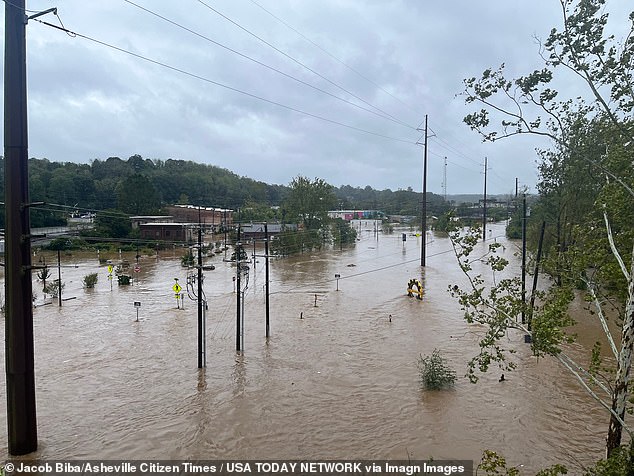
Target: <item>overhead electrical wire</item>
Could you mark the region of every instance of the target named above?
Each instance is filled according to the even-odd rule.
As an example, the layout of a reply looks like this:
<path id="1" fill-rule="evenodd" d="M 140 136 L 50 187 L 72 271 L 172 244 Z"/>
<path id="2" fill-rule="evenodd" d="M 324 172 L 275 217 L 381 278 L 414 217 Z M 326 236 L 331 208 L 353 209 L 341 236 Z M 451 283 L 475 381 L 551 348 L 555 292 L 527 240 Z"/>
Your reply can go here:
<path id="1" fill-rule="evenodd" d="M 8 0 L 1 0 L 5 3 L 15 8 L 22 8 L 20 7 Z M 37 10 L 33 10 L 27 9 L 25 7 L 24 11 L 28 13 L 35 13 L 39 12 Z"/>
<path id="2" fill-rule="evenodd" d="M 430 137 L 431 139 L 435 139 L 436 144 L 440 147 L 449 151 L 467 160 L 476 164 L 480 165 L 481 162 L 465 154 L 459 150 L 454 147 L 446 141 L 437 135 L 435 135 Z"/>
<path id="3" fill-rule="evenodd" d="M 158 18 L 211 43 L 243 58 L 279 74 L 285 77 L 345 103 L 407 128 L 412 129 L 409 125 L 385 115 L 357 104 L 298 78 L 236 50 L 185 26 L 149 9 L 138 4 L 130 0 L 122 0 L 127 3 Z"/>
<path id="4" fill-rule="evenodd" d="M 338 279 L 341 280 L 354 278 L 365 275 L 397 267 L 420 262 L 420 257 L 415 259 L 409 260 L 381 267 L 348 275 L 343 275 L 339 278 L 329 279 L 313 283 L 311 283 L 311 286 L 316 286 L 330 284 L 334 282 Z M 445 254 L 454 252 L 454 248 L 427 255 L 428 258 L 439 256 Z M 271 295 L 291 292 L 298 287 L 292 287 L 286 289 L 268 293 Z M 489 241 L 503 236 L 505 235 L 500 235 L 488 238 L 483 241 Z"/>
<path id="5" fill-rule="evenodd" d="M 397 138 L 344 123 L 302 110 L 295 107 L 284 104 L 277 101 L 265 98 L 211 79 L 148 57 L 125 49 L 98 39 L 38 19 L 33 20 L 47 26 L 95 43 L 112 49 L 136 58 L 207 83 L 212 84 L 245 96 L 316 119 L 335 125 L 359 132 L 398 142 L 410 144 L 415 144 L 412 140 Z"/>
<path id="6" fill-rule="evenodd" d="M 406 103 L 366 76 L 315 42 L 299 31 L 288 23 L 271 12 L 254 0 L 249 1 L 261 9 L 288 28 L 296 33 L 305 40 L 356 74 L 360 77 L 381 90 L 381 91 L 390 96 L 399 102 L 417 115 L 419 113 L 412 106 Z"/>
<path id="7" fill-rule="evenodd" d="M 202 0 L 196 0 L 196 1 L 242 30 L 282 55 L 319 77 L 367 105 L 407 127 L 414 129 L 414 127 L 401 121 L 385 111 L 353 93 L 305 64 L 254 33 L 249 30 L 227 16 L 217 10 Z"/>
<path id="8" fill-rule="evenodd" d="M 212 84 L 285 109 L 336 125 L 360 132 L 395 141 L 411 144 L 416 143 L 409 140 L 394 137 L 371 131 L 315 114 L 275 101 L 250 93 L 168 64 L 130 51 L 86 35 L 80 34 L 66 28 L 56 14 L 62 26 L 60 27 L 38 19 L 34 20 L 50 27 L 58 29 L 74 37 L 79 37 L 113 49 L 151 63 Z M 360 109 L 409 128 L 416 129 L 382 111 L 382 115 L 346 99 L 342 98 L 251 57 L 235 50 L 193 30 L 142 6 L 130 0 L 123 1 L 190 33 L 275 72 L 343 102 Z M 282 54 L 297 62 L 294 58 L 280 50 L 200 0 L 197 1 Z M 472 162 L 478 163 L 435 134 L 428 137 L 435 140 L 438 146 L 453 152 Z M 428 150 L 428 154 L 443 158 L 441 154 Z M 307 67 L 311 71 L 321 77 L 323 76 Z M 466 169 L 467 168 L 452 162 L 450 163 Z M 501 181 L 505 180 L 494 172 Z M 371 107 L 380 110 L 371 104 L 366 102 Z M 350 92 L 342 88 L 346 93 L 351 94 Z"/>
<path id="9" fill-rule="evenodd" d="M 418 112 L 412 107 L 399 98 L 383 88 L 371 79 L 367 77 L 327 50 L 309 38 L 301 32 L 254 0 L 248 0 L 252 3 L 282 24 L 297 34 L 305 40 L 321 51 L 382 91 L 390 96 L 415 113 Z M 451 151 L 472 162 L 479 165 L 479 162 L 470 157 L 456 148 L 440 137 L 436 133 L 432 128 L 428 128 L 434 135 L 428 138 L 435 138 L 437 141 L 447 145 L 437 144 L 441 147 Z M 424 119 L 416 128 L 418 131 L 424 122 Z M 431 155 L 439 155 L 433 153 Z"/>

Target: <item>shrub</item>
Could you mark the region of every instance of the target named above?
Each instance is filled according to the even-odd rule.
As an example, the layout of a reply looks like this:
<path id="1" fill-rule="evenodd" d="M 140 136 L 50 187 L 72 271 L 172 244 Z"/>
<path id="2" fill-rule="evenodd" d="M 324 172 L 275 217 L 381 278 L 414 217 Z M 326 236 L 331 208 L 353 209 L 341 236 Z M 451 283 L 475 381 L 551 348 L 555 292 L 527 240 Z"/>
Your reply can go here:
<path id="1" fill-rule="evenodd" d="M 439 349 L 434 349 L 431 355 L 423 357 L 421 353 L 418 362 L 418 367 L 420 375 L 420 380 L 421 384 L 425 389 L 432 390 L 436 390 L 451 387 L 455 383 L 456 377 L 455 371 L 450 369 L 445 359 L 440 354 Z"/>
<path id="2" fill-rule="evenodd" d="M 59 294 L 60 289 L 64 289 L 65 285 L 62 281 L 61 285 L 58 279 L 51 282 L 47 283 L 43 290 L 44 293 L 52 295 L 53 297 L 57 297 Z"/>
<path id="3" fill-rule="evenodd" d="M 188 252 L 188 253 L 182 256 L 181 259 L 181 265 L 184 267 L 192 267 L 194 264 L 194 255 L 190 252 Z"/>
<path id="4" fill-rule="evenodd" d="M 98 274 L 96 273 L 92 273 L 87 275 L 83 277 L 83 283 L 86 288 L 94 288 L 98 280 Z"/>

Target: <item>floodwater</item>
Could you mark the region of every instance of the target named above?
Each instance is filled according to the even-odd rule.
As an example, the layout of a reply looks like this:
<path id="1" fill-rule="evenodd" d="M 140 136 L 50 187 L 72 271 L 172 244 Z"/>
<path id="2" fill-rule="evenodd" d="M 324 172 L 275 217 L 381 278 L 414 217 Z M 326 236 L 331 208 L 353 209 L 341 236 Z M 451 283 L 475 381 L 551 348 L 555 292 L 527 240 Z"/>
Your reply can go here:
<path id="1" fill-rule="evenodd" d="M 404 243 L 400 232 L 377 236 L 362 223 L 359 242 L 353 248 L 310 253 L 270 261 L 270 339 L 265 339 L 264 257 L 251 269 L 244 310 L 244 353 L 235 354 L 236 300 L 233 278 L 236 269 L 217 256 L 210 260 L 217 269 L 205 272 L 204 287 L 209 306 L 206 327 L 207 367 L 197 370 L 197 303 L 186 298 L 179 310 L 171 288 L 176 277 L 185 284 L 187 271 L 180 264 L 180 250 L 163 251 L 159 257 L 141 257 L 138 282 L 131 286 L 110 285 L 105 265 L 99 265 L 96 255 L 63 255 L 64 298 L 74 299 L 35 308 L 34 317 L 39 451 L 25 458 L 57 459 L 408 459 L 479 459 L 486 448 L 501 453 L 514 465 L 523 465 L 527 474 L 556 462 L 567 464 L 573 474 L 602 456 L 609 416 L 553 358 L 535 359 L 519 333 L 509 333 L 505 342 L 517 349 L 517 371 L 506 373 L 506 382 L 498 382 L 501 372 L 496 367 L 474 385 L 465 377 L 467 360 L 477 353 L 478 329 L 465 323 L 456 301 L 447 292 L 448 284 L 464 284 L 447 238 L 429 235 L 426 269 L 420 271 L 420 239 L 409 233 Z M 459 375 L 453 390 L 429 392 L 420 389 L 416 361 L 438 347 Z M 571 345 L 568 353 L 585 362 L 599 327 L 578 308 L 582 344 Z M 490 237 L 502 243 L 517 272 L 516 245 L 504 240 L 502 224 L 491 227 Z M 414 277 L 425 283 L 424 301 L 406 297 L 407 282 Z M 0 411 L 0 459 L 7 456 L 6 413 Z M 100 273 L 96 289 L 82 290 L 82 277 L 91 272 Z M 41 300 L 42 283 L 34 280 L 34 290 Z M 6 400 L 5 387 L 0 387 L 0 399 Z"/>

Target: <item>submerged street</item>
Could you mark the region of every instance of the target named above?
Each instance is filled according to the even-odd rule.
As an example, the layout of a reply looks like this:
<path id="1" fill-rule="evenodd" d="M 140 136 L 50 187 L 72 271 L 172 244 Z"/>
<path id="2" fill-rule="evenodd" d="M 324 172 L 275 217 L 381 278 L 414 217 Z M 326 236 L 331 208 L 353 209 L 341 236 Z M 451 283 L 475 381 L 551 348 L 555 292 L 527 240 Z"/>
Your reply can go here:
<path id="1" fill-rule="evenodd" d="M 137 283 L 110 287 L 106 265 L 99 265 L 96 254 L 63 256 L 62 279 L 65 285 L 63 307 L 54 302 L 34 309 L 39 450 L 25 458 L 60 459 L 401 459 L 480 459 L 485 448 L 503 454 L 511 464 L 534 470 L 556 463 L 566 464 L 573 471 L 602 457 L 608 415 L 553 358 L 535 359 L 520 333 L 507 335 L 507 340 L 515 349 L 518 369 L 499 381 L 501 371 L 495 367 L 474 386 L 465 376 L 467 362 L 478 350 L 478 328 L 465 323 L 457 303 L 446 290 L 450 284 L 465 285 L 447 237 L 428 235 L 426 269 L 420 267 L 420 238 L 407 232 L 407 242 L 401 242 L 401 232 L 375 235 L 372 226 L 361 223 L 360 240 L 353 248 L 309 253 L 270 261 L 271 338 L 265 339 L 264 257 L 251 268 L 245 299 L 244 353 L 235 353 L 236 314 L 235 269 L 219 255 L 207 261 L 216 270 L 205 272 L 204 288 L 208 303 L 206 332 L 207 368 L 197 370 L 197 303 L 185 297 L 183 309 L 178 309 L 172 289 L 176 277 L 185 288 L 187 270 L 179 264 L 183 249 L 161 251 L 158 257 L 141 257 Z M 421 390 L 416 362 L 420 355 L 430 354 L 437 347 L 459 376 L 454 389 L 434 392 Z M 570 346 L 569 353 L 585 363 L 601 326 L 577 308 L 579 343 Z M 493 224 L 489 239 L 501 242 L 513 272 L 517 272 L 516 245 L 505 240 L 503 224 Z M 406 295 L 408 280 L 419 279 L 425 288 L 422 302 Z M 93 271 L 100 274 L 95 290 L 82 289 L 82 278 Z M 36 301 L 42 299 L 42 285 L 33 275 Z M 7 451 L 6 431 L 0 433 L 0 447 Z M 0 427 L 6 428 L 6 412 L 0 412 Z M 57 279 L 57 269 L 53 266 L 51 279 Z M 7 400 L 2 385 L 0 398 Z"/>

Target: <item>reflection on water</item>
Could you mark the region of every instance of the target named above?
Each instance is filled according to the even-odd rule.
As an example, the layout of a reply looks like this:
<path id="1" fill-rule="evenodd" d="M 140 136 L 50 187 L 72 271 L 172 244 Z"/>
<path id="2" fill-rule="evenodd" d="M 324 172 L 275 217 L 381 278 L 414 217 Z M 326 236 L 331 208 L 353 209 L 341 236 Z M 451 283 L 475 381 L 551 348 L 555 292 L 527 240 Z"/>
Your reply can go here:
<path id="1" fill-rule="evenodd" d="M 601 457 L 608 417 L 554 360 L 533 358 L 521 335 L 510 332 L 505 340 L 516 347 L 519 370 L 498 382 L 500 372 L 494 370 L 474 386 L 464 376 L 467 360 L 477 352 L 478 328 L 467 326 L 457 305 L 446 291 L 448 284 L 464 283 L 447 239 L 437 236 L 427 245 L 427 268 L 420 269 L 420 238 L 411 235 L 402 243 L 400 233 L 375 235 L 370 226 L 353 249 L 326 251 L 271 261 L 271 338 L 265 338 L 264 260 L 252 267 L 249 288 L 245 296 L 245 352 L 235 354 L 235 296 L 233 285 L 234 268 L 216 257 L 214 271 L 206 271 L 204 284 L 209 306 L 207 317 L 207 369 L 197 370 L 197 303 L 186 298 L 183 310 L 177 308 L 172 289 L 174 278 L 187 281 L 177 249 L 142 259 L 136 285 L 110 288 L 105 266 L 99 267 L 95 256 L 65 256 L 62 270 L 65 296 L 77 299 L 34 309 L 39 448 L 33 458 L 267 458 L 368 458 L 450 458 L 479 459 L 484 448 L 503 453 L 511 463 L 533 469 L 560 461 L 575 468 Z M 436 348 L 440 349 L 460 376 L 454 390 L 423 393 L 419 387 L 416 360 Z M 574 356 L 584 358 L 600 327 L 585 320 L 579 308 L 581 343 L 569 349 Z M 416 277 L 426 288 L 423 302 L 406 296 L 407 282 Z M 82 290 L 82 276 L 97 271 L 100 279 L 94 290 Z M 516 246 L 499 237 L 510 259 Z M 6 430 L 0 433 L 0 447 L 6 456 Z M 492 236 L 503 235 L 503 227 L 494 225 Z M 6 429 L 6 414 L 1 413 L 0 426 Z M 142 302 L 137 323 L 135 301 Z M 35 283 L 34 290 L 41 294 L 41 283 Z M 337 292 L 335 274 L 341 275 Z"/>

